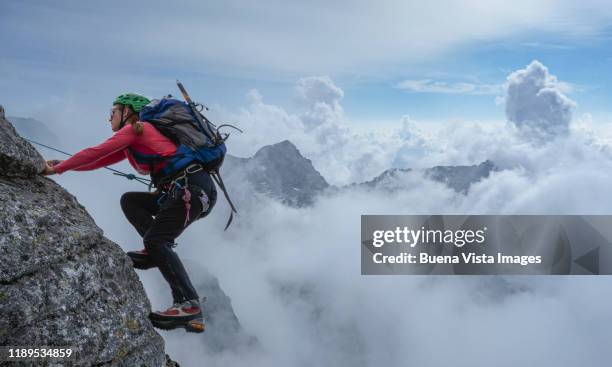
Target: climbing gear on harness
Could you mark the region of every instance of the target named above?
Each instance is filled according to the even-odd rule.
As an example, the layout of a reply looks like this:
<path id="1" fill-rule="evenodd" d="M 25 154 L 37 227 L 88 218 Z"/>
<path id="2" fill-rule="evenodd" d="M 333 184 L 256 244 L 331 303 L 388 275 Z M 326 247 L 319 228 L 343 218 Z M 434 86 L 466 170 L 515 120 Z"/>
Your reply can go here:
<path id="1" fill-rule="evenodd" d="M 196 163 L 188 166 L 177 176 L 173 178 L 170 182 L 162 186 L 167 192 L 163 194 L 158 201 L 158 205 L 165 200 L 168 195 L 174 198 L 178 196 L 181 189 L 183 193 L 181 197 L 185 206 L 185 218 L 184 227 L 186 227 L 190 219 L 189 216 L 191 208 L 191 200 L 192 192 L 189 185 L 188 176 L 204 170 L 201 164 Z M 197 190 L 200 191 L 199 196 L 202 206 L 202 213 L 205 213 L 209 207 L 209 202 L 207 194 L 202 190 Z"/>
<path id="2" fill-rule="evenodd" d="M 183 200 L 185 204 L 185 218 L 184 227 L 186 227 L 188 222 L 189 222 L 189 217 L 191 206 L 191 193 L 188 187 L 184 187 L 184 193 L 182 197 Z"/>

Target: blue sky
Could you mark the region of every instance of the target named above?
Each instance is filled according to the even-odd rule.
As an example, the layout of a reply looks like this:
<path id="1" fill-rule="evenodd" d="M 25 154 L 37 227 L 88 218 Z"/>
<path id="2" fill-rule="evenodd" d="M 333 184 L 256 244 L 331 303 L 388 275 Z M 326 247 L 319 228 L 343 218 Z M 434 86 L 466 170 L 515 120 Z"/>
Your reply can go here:
<path id="1" fill-rule="evenodd" d="M 568 95 L 578 103 L 575 115 L 591 113 L 595 122 L 608 122 L 610 96 L 611 30 L 612 12 L 603 2 L 553 1 L 480 2 L 476 1 L 399 2 L 389 1 L 384 7 L 364 1 L 330 3 L 323 1 L 303 5 L 272 1 L 250 4 L 234 1 L 206 5 L 196 1 L 180 2 L 173 6 L 157 1 L 123 3 L 116 1 L 101 3 L 24 1 L 4 1 L 0 6 L 0 41 L 4 48 L 0 56 L 0 101 L 13 115 L 41 117 L 50 104 L 59 109 L 65 101 L 90 109 L 92 117 L 106 119 L 106 110 L 112 97 L 125 91 L 136 91 L 152 96 L 175 93 L 174 79 L 180 78 L 197 98 L 208 104 L 236 110 L 247 104 L 246 93 L 256 88 L 268 103 L 282 106 L 288 110 L 296 109 L 294 85 L 298 79 L 310 76 L 329 76 L 344 92 L 342 105 L 348 118 L 356 124 L 373 127 L 382 120 L 392 124 L 406 114 L 419 121 L 504 120 L 503 106 L 495 103 L 496 96 L 503 95 L 490 90 L 501 85 L 510 73 L 537 59 L 570 88 Z M 432 83 L 447 89 L 433 91 L 397 88 L 405 80 Z M 466 91 L 449 93 L 458 84 L 489 88 L 489 92 L 474 94 Z"/>

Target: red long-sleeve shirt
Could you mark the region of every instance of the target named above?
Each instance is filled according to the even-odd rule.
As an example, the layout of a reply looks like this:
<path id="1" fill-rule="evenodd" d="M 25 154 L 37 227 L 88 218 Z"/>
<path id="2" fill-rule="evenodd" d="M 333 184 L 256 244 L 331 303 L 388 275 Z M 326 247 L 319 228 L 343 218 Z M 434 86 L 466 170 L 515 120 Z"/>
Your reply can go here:
<path id="1" fill-rule="evenodd" d="M 108 139 L 99 145 L 81 150 L 70 158 L 55 166 L 55 171 L 59 174 L 69 170 L 83 171 L 96 169 L 117 163 L 127 158 L 130 164 L 141 174 L 151 174 L 149 165 L 142 165 L 138 164 L 130 152 L 128 148 L 130 148 L 137 152 L 150 155 L 155 154 L 164 157 L 173 156 L 176 152 L 177 146 L 169 139 L 162 134 L 148 122 L 143 122 L 144 128 L 143 134 L 137 135 L 130 124 L 127 124 Z M 164 161 L 153 165 L 153 172 L 156 172 L 166 164 Z"/>

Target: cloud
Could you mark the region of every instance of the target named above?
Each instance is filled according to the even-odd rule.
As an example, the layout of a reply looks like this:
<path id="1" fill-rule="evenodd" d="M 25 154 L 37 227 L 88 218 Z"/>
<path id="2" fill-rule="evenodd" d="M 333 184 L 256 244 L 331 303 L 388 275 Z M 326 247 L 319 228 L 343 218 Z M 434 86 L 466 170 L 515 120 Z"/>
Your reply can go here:
<path id="1" fill-rule="evenodd" d="M 393 153 L 393 159 L 389 166 L 397 168 L 423 168 L 424 163 L 427 159 L 428 152 L 436 149 L 430 145 L 431 137 L 420 129 L 418 123 L 410 118 L 410 116 L 406 115 L 401 118 L 401 125 L 395 134 L 396 144 L 397 149 Z"/>
<path id="2" fill-rule="evenodd" d="M 354 2 L 348 7 L 323 1 L 306 4 L 289 3 L 277 0 L 247 4 L 234 0 L 213 4 L 192 0 L 170 7 L 158 0 L 125 2 L 85 3 L 72 0 L 53 5 L 40 1 L 8 3 L 3 6 L 0 25 L 1 34 L 12 35 L 3 39 L 5 67 L 15 62 L 25 70 L 48 69 L 59 78 L 72 74 L 102 74 L 106 76 L 126 72 L 158 75 L 168 71 L 203 74 L 236 75 L 270 79 L 294 78 L 300 75 L 330 75 L 353 74 L 387 75 L 391 70 L 438 57 L 476 42 L 497 40 L 524 34 L 532 35 L 538 32 L 557 33 L 566 39 L 578 35 L 596 35 L 607 26 L 611 14 L 605 6 L 595 6 L 576 1 L 490 1 L 485 4 L 478 1 L 447 1 L 418 4 L 396 0 L 382 5 L 362 0 Z M 115 13 L 118 8 L 138 19 L 130 23 Z"/>
<path id="3" fill-rule="evenodd" d="M 301 78 L 296 84 L 295 89 L 300 97 L 306 108 L 305 112 L 301 114 L 300 118 L 305 128 L 305 132 L 313 135 L 320 146 L 328 146 L 346 143 L 345 137 L 347 133 L 345 126 L 346 122 L 344 111 L 340 104 L 340 100 L 344 97 L 344 92 L 337 86 L 333 82 L 328 76 L 322 77 L 313 77 Z"/>
<path id="4" fill-rule="evenodd" d="M 529 41 L 531 42 L 522 42 L 519 44 L 522 48 L 523 47 L 538 49 L 545 49 L 566 50 L 570 50 L 575 48 L 575 46 L 570 45 L 553 43 L 539 42 Z"/>
<path id="5" fill-rule="evenodd" d="M 309 105 L 315 104 L 321 102 L 330 105 L 338 105 L 340 101 L 344 96 L 343 90 L 336 86 L 332 80 L 327 76 L 320 76 L 318 77 L 311 77 L 301 78 L 297 83 L 295 88 L 304 102 Z"/>
<path id="6" fill-rule="evenodd" d="M 562 93 L 563 87 L 554 75 L 549 74 L 548 69 L 538 61 L 532 61 L 528 66 L 509 75 L 507 79 L 505 103 L 506 116 L 525 136 L 538 141 L 545 141 L 560 136 L 568 135 L 570 124 L 572 120 L 572 112 L 577 104 Z"/>
<path id="7" fill-rule="evenodd" d="M 470 94 L 474 95 L 491 94 L 499 94 L 502 90 L 502 85 L 486 84 L 480 84 L 461 82 L 436 81 L 429 79 L 421 79 L 419 80 L 406 80 L 399 82 L 396 86 L 396 88 L 419 93 L 431 93 L 454 94 Z"/>
<path id="8" fill-rule="evenodd" d="M 292 113 L 282 107 L 266 104 L 259 92 L 251 92 L 250 105 L 237 114 L 227 111 L 225 120 L 240 121 L 249 133 L 237 136 L 230 147 L 239 155 L 250 156 L 260 146 L 288 139 L 295 143 L 302 154 L 312 160 L 314 165 L 330 183 L 340 185 L 368 180 L 391 167 L 402 168 L 424 168 L 440 165 L 454 165 L 477 164 L 489 158 L 506 167 L 515 167 L 522 165 L 532 168 L 535 162 L 524 157 L 531 155 L 540 157 L 550 165 L 546 155 L 549 151 L 525 145 L 532 142 L 550 141 L 557 138 L 564 138 L 559 143 L 559 149 L 587 147 L 602 139 L 594 139 L 588 128 L 578 129 L 577 124 L 571 137 L 572 113 L 575 103 L 563 94 L 568 83 L 557 80 L 542 63 L 534 61 L 525 69 L 515 71 L 508 76 L 501 103 L 505 103 L 508 125 L 502 121 L 486 123 L 455 122 L 436 133 L 427 133 L 423 123 L 412 119 L 407 115 L 398 120 L 397 127 L 389 130 L 373 129 L 365 133 L 358 133 L 352 128 L 350 120 L 345 114 L 341 104 L 344 93 L 330 78 L 321 76 L 301 78 L 296 82 L 295 89 L 299 98 L 300 111 Z"/>
<path id="9" fill-rule="evenodd" d="M 228 141 L 229 149 L 238 156 L 250 156 L 263 145 L 272 144 L 287 139 L 293 142 L 304 156 L 312 160 L 315 167 L 331 183 L 340 185 L 368 179 L 388 168 L 395 141 L 400 138 L 390 133 L 382 133 L 375 130 L 365 134 L 358 134 L 353 131 L 341 104 L 344 93 L 328 76 L 315 76 L 298 79 L 294 87 L 299 99 L 299 111 L 291 112 L 282 107 L 266 103 L 262 95 L 257 91 L 250 91 L 248 97 L 249 105 L 239 111 L 222 111 L 220 119 L 230 121 L 240 121 L 240 125 L 248 133 L 235 135 Z"/>

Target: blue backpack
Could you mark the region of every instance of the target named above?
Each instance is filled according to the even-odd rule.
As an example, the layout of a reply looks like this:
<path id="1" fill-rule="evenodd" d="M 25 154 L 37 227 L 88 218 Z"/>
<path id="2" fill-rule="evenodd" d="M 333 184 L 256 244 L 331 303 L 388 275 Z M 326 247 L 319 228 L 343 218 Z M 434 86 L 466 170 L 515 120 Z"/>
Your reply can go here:
<path id="1" fill-rule="evenodd" d="M 150 123 L 165 136 L 174 142 L 177 146 L 176 155 L 169 157 L 162 157 L 158 155 L 149 155 L 130 150 L 137 163 L 152 166 L 161 161 L 168 162 L 161 171 L 152 177 L 152 183 L 163 184 L 160 180 L 165 177 L 171 177 L 193 163 L 199 163 L 211 176 L 217 185 L 223 192 L 231 208 L 230 217 L 225 228 L 227 229 L 233 218 L 233 212 L 238 213 L 230 199 L 219 172 L 227 150 L 224 142 L 230 134 L 219 134 L 219 128 L 232 125 L 221 125 L 217 127 L 211 122 L 192 105 L 168 96 L 158 100 L 154 100 L 140 111 L 139 116 L 140 121 L 145 121 Z"/>

